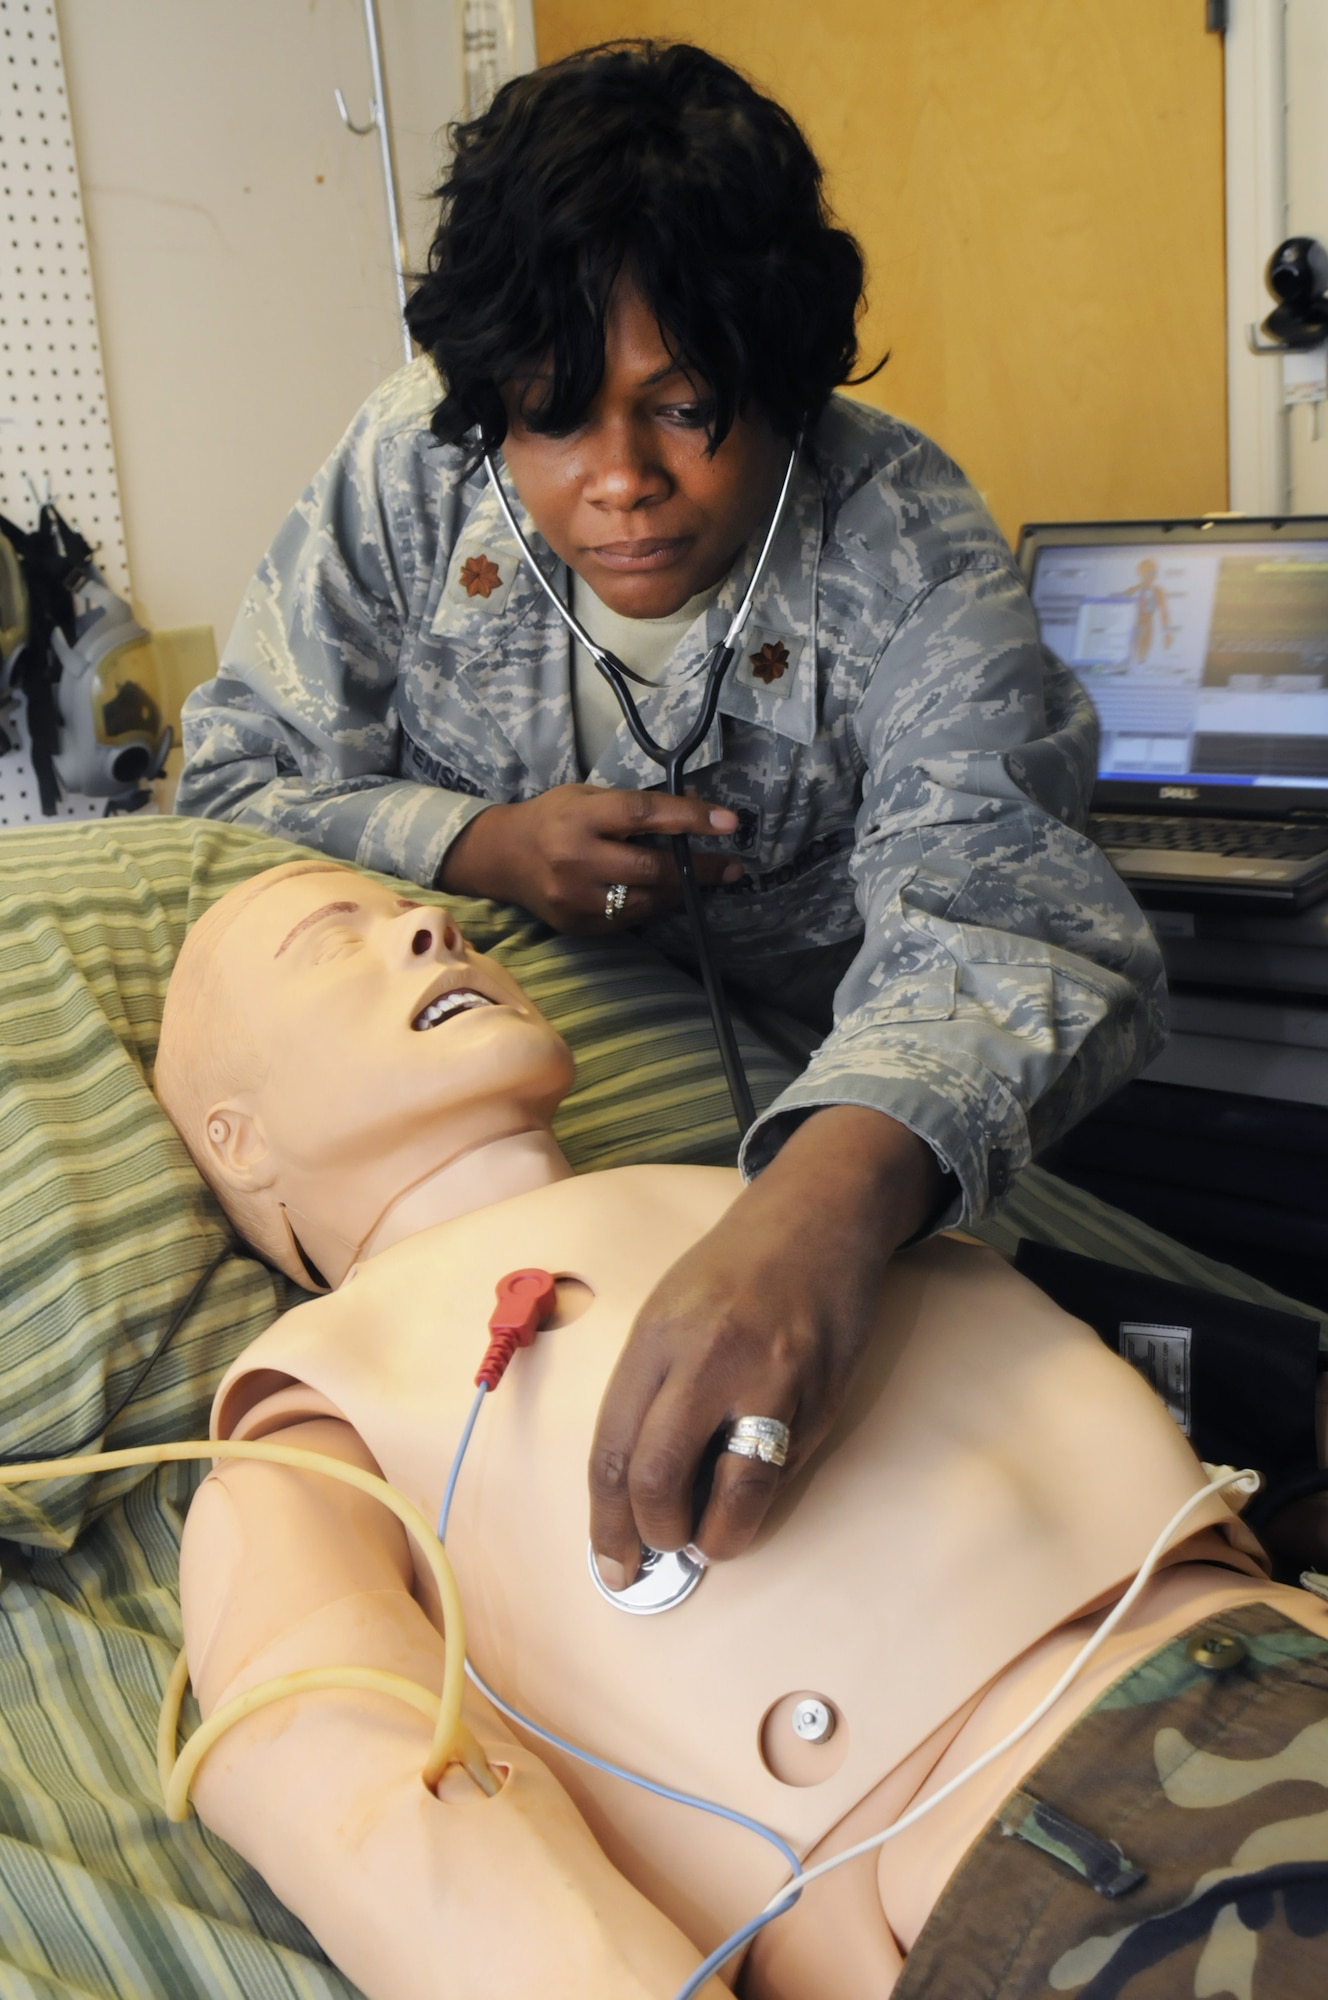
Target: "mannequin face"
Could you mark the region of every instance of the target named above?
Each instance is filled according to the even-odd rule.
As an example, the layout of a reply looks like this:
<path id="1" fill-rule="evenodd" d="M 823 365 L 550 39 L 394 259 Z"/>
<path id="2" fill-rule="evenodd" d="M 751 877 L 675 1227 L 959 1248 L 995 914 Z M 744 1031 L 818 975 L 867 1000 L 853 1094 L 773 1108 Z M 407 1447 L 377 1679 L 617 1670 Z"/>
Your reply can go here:
<path id="1" fill-rule="evenodd" d="M 234 1034 L 236 1049 L 227 1067 L 242 1082 L 207 1105 L 200 1139 L 204 1172 L 242 1193 L 270 1191 L 274 1200 L 353 1247 L 393 1200 L 431 1174 L 493 1141 L 547 1128 L 548 1119 L 572 1079 L 571 1057 L 562 1041 L 498 964 L 469 948 L 446 911 L 419 905 L 355 874 L 331 866 L 278 877 L 245 904 L 213 947 L 227 1005 L 204 1010 L 199 1034 Z M 186 1061 L 192 1018 L 180 1030 Z"/>

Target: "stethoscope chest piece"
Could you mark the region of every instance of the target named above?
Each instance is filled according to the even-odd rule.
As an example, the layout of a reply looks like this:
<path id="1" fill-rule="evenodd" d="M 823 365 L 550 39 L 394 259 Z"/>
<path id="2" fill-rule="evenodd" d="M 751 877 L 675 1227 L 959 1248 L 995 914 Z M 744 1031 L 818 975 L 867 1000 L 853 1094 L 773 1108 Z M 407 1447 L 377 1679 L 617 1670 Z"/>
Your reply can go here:
<path id="1" fill-rule="evenodd" d="M 593 1545 L 588 1544 L 587 1552 L 590 1575 L 600 1595 L 617 1610 L 638 1616 L 654 1615 L 673 1609 L 691 1595 L 701 1581 L 706 1569 L 682 1551 L 664 1552 L 645 1549 L 639 1571 L 632 1584 L 620 1592 L 611 1591 L 600 1578 L 594 1559 Z"/>

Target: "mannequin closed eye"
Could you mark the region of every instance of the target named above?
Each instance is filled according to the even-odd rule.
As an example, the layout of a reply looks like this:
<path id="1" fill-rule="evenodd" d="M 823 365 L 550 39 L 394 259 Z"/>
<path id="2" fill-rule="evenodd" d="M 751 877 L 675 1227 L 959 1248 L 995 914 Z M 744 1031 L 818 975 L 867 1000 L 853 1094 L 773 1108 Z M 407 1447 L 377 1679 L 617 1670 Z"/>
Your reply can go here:
<path id="1" fill-rule="evenodd" d="M 363 948 L 365 940 L 360 932 L 348 925 L 327 925 L 321 927 L 312 950 L 312 962 L 317 966 L 332 958 Z"/>
<path id="2" fill-rule="evenodd" d="M 338 901 L 325 904 L 297 921 L 283 938 L 272 957 L 277 961 L 303 937 L 307 942 L 301 954 L 306 964 L 318 965 L 362 948 L 384 913 L 354 901 Z M 465 942 L 445 911 L 442 915 L 441 937 L 437 935 L 432 924 L 421 926 L 411 939 L 410 950 L 415 957 L 432 956 L 440 942 L 448 953 L 465 953 Z M 391 899 L 393 919 L 422 908 L 415 900 L 395 896 Z M 337 922 L 338 918 L 355 920 Z"/>
<path id="3" fill-rule="evenodd" d="M 358 914 L 360 905 L 349 901 L 331 902 L 304 917 L 292 927 L 274 953 L 274 959 L 279 959 L 302 934 L 335 915 Z M 359 936 L 348 927 L 343 925 L 342 930 L 348 935 Z"/>

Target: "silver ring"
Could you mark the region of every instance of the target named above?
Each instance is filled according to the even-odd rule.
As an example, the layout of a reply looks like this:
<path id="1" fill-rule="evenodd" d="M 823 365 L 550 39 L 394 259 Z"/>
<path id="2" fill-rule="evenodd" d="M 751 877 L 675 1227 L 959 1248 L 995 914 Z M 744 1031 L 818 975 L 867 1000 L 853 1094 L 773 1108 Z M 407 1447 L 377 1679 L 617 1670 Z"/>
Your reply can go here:
<path id="1" fill-rule="evenodd" d="M 791 1438 L 790 1428 L 780 1420 L 761 1416 L 742 1416 L 736 1420 L 725 1447 L 726 1451 L 776 1467 L 782 1467 L 787 1459 Z"/>
<path id="2" fill-rule="evenodd" d="M 609 884 L 606 894 L 604 912 L 605 920 L 611 923 L 621 915 L 627 900 L 629 892 L 627 885 L 622 883 Z"/>

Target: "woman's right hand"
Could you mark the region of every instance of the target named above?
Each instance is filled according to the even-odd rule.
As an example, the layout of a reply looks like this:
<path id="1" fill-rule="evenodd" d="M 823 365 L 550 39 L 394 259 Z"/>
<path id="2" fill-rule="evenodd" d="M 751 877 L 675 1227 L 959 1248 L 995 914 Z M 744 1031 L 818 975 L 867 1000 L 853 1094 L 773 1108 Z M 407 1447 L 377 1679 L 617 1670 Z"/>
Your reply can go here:
<path id="1" fill-rule="evenodd" d="M 640 923 L 679 906 L 681 887 L 674 857 L 667 847 L 641 844 L 643 837 L 686 833 L 694 838 L 736 832 L 736 813 L 692 796 L 676 798 L 663 792 L 614 789 L 581 783 L 554 787 L 528 802 L 493 805 L 470 821 L 451 846 L 437 877 L 437 886 L 455 893 L 489 897 L 520 905 L 557 931 L 584 934 Z M 742 872 L 742 864 L 722 854 L 697 854 L 696 873 L 703 884 L 735 880 Z M 620 882 L 629 890 L 626 901 L 612 920 L 605 915 L 608 888 Z"/>

